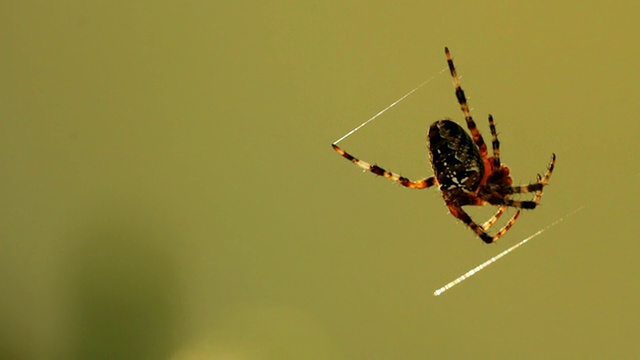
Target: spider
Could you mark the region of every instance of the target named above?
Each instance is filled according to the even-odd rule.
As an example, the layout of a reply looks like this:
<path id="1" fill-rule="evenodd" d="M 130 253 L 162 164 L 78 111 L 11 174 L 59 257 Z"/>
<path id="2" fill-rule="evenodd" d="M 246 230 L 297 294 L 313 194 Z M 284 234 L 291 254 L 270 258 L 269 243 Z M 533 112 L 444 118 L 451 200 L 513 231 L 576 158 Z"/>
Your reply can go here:
<path id="1" fill-rule="evenodd" d="M 543 187 L 547 184 L 555 165 L 556 157 L 553 153 L 544 178 L 537 174 L 537 182 L 527 185 L 513 186 L 509 168 L 500 161 L 500 145 L 492 115 L 488 116 L 489 127 L 492 135 L 492 148 L 493 156 L 488 156 L 487 146 L 471 115 L 466 96 L 461 86 L 449 49 L 445 47 L 446 60 L 452 77 L 456 97 L 465 118 L 470 135 L 459 125 L 448 118 L 434 122 L 430 127 L 427 134 L 429 154 L 434 176 L 414 181 L 400 175 L 363 161 L 347 153 L 334 143 L 331 147 L 342 156 L 362 168 L 375 174 L 397 182 L 403 186 L 414 189 L 422 189 L 438 185 L 450 214 L 460 220 L 487 244 L 493 243 L 506 233 L 518 219 L 521 209 L 533 209 L 540 203 Z M 483 224 L 479 225 L 463 210 L 463 206 L 482 206 L 487 204 L 499 206 L 497 212 Z M 492 236 L 487 233 L 508 207 L 517 208 L 516 212 L 508 222 Z M 535 193 L 533 200 L 523 201 L 510 199 L 512 194 Z"/>

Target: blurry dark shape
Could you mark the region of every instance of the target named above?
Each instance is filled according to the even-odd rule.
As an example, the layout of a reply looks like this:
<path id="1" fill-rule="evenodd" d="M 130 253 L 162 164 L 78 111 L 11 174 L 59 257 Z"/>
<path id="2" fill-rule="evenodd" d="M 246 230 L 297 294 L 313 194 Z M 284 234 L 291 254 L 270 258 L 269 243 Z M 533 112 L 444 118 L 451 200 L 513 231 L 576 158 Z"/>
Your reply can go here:
<path id="1" fill-rule="evenodd" d="M 167 359 L 176 346 L 176 323 L 180 292 L 172 258 L 160 239 L 154 235 L 158 230 L 146 225 L 141 225 L 138 221 L 119 217 L 116 221 L 106 219 L 83 235 L 77 251 L 70 256 L 71 284 L 71 299 L 70 303 L 72 359 Z"/>

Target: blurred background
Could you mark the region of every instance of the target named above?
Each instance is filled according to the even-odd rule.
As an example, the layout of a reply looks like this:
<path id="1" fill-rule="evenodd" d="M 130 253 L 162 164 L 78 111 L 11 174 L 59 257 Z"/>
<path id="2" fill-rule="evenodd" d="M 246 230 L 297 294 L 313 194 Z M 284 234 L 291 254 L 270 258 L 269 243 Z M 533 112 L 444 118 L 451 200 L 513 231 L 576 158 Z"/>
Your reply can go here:
<path id="1" fill-rule="evenodd" d="M 408 3 L 256 1 L 243 3 L 144 1 L 79 2 L 5 1 L 0 4 L 0 216 L 0 359 L 285 359 L 636 358 L 640 356 L 638 230 L 635 223 L 640 201 L 639 139 L 640 47 L 637 40 L 640 3 L 541 1 L 525 4 L 497 1 L 463 5 L 459 2 Z M 448 213 L 438 190 L 409 190 L 362 171 L 330 150 L 331 143 L 425 80 L 434 79 L 396 107 L 340 144 L 358 157 L 415 179 L 432 175 L 426 151 L 426 130 L 433 121 L 448 116 L 463 124 L 442 50 L 449 45 L 480 130 L 488 137 L 487 114 L 493 114 L 500 134 L 503 161 L 510 166 L 515 183 L 528 183 L 544 170 L 553 151 L 558 155 L 557 167 L 538 209 L 526 212 L 500 242 L 488 247 Z M 480 263 L 561 218 L 565 220 L 483 272 L 436 298 L 433 291 Z M 473 211 L 481 222 L 494 208 Z M 584 204 L 583 211 L 564 217 Z"/>

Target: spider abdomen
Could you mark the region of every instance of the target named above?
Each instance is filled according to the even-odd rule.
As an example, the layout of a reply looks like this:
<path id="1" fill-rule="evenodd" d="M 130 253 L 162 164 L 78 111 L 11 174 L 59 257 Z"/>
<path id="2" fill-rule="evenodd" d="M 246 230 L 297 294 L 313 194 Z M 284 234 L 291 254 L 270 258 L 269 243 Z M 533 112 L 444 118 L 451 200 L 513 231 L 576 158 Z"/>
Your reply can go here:
<path id="1" fill-rule="evenodd" d="M 453 121 L 445 119 L 433 123 L 430 127 L 428 134 L 429 152 L 433 170 L 441 191 L 457 189 L 469 193 L 474 193 L 480 186 L 484 173 L 484 163 L 477 147 L 469 135 L 463 128 Z"/>

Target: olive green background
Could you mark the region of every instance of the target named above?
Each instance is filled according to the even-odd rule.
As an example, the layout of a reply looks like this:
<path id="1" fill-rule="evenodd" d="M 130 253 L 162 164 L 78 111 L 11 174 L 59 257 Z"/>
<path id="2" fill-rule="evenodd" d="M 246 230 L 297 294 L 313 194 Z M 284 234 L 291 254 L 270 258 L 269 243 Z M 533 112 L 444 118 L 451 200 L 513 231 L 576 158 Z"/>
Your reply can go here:
<path id="1" fill-rule="evenodd" d="M 0 359 L 501 359 L 640 358 L 638 231 L 640 48 L 638 44 L 640 5 L 629 2 L 540 2 L 518 5 L 503 0 L 477 4 L 444 1 L 417 3 L 377 2 L 250 2 L 84 1 L 3 1 L 0 10 Z M 450 46 L 479 127 L 488 136 L 487 113 L 494 115 L 502 143 L 502 156 L 517 183 L 528 183 L 544 170 L 553 151 L 558 155 L 557 167 L 538 210 L 525 212 L 513 229 L 495 245 L 487 246 L 448 213 L 437 190 L 410 190 L 362 172 L 330 149 L 334 141 L 431 76 L 433 80 L 415 94 L 340 144 L 357 156 L 413 178 L 429 176 L 425 131 L 432 122 L 447 116 L 463 121 L 445 67 L 443 46 Z M 585 209 L 568 217 L 525 246 L 438 298 L 432 292 L 466 271 L 583 205 Z M 486 218 L 491 208 L 473 213 Z"/>

